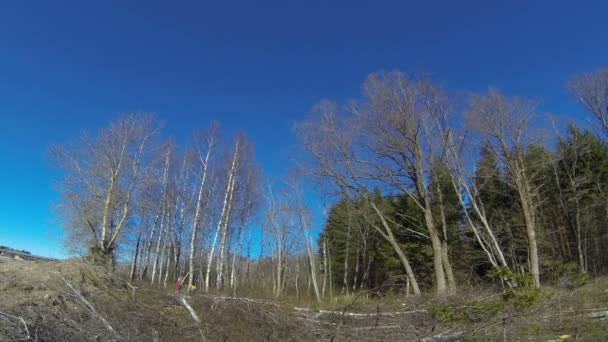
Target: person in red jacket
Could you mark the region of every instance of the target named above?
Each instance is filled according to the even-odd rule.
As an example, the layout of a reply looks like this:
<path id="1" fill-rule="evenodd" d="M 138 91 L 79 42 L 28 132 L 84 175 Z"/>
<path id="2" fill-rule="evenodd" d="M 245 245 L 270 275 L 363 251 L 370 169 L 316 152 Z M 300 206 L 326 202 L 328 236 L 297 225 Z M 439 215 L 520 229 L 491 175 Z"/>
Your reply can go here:
<path id="1" fill-rule="evenodd" d="M 189 271 L 186 275 L 180 278 L 178 278 L 178 280 L 175 285 L 176 292 L 180 292 L 181 289 L 186 278 L 189 274 Z"/>

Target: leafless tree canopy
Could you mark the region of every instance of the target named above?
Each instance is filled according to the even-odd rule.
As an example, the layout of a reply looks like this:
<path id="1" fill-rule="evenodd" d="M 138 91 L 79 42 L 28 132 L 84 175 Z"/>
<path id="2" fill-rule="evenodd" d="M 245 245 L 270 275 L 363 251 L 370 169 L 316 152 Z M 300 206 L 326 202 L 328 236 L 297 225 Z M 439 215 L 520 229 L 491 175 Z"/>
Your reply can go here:
<path id="1" fill-rule="evenodd" d="M 580 74 L 571 79 L 567 84 L 567 88 L 570 93 L 588 112 L 592 114 L 601 126 L 604 134 L 608 136 L 608 68 L 602 68 L 594 72 Z"/>
<path id="2" fill-rule="evenodd" d="M 83 134 L 78 141 L 68 145 L 56 145 L 51 148 L 54 164 L 65 172 L 65 176 L 60 185 L 62 193 L 60 211 L 65 221 L 69 240 L 76 240 L 96 249 L 102 254 L 112 255 L 119 237 L 123 228 L 130 223 L 134 199 L 141 190 L 149 171 L 157 161 L 153 140 L 160 133 L 161 125 L 152 114 L 131 114 L 113 122 L 93 137 Z"/>
<path id="3" fill-rule="evenodd" d="M 52 163 L 64 173 L 58 187 L 62 195 L 57 208 L 67 232 L 66 243 L 74 252 L 91 255 L 98 262 L 114 266 L 117 257 L 129 260 L 129 278 L 165 287 L 172 283 L 192 289 L 231 291 L 235 296 L 239 287 L 261 287 L 275 298 L 295 293 L 297 299 L 304 293 L 320 303 L 339 286 L 345 293 L 369 286 L 379 254 L 409 293 L 420 295 L 426 286 L 441 296 L 455 293 L 463 278 L 461 248 L 472 255 L 466 261 L 481 264 L 480 278 L 493 271 L 503 287 L 514 289 L 528 281 L 539 288 L 552 254 L 575 260 L 583 274 L 602 267 L 603 222 L 608 212 L 608 185 L 603 185 L 605 142 L 590 132 L 581 132 L 571 125 L 568 139 L 560 140 L 557 154 L 548 146 L 539 124 L 538 100 L 506 96 L 496 89 L 470 96 L 464 107 L 456 106 L 453 96 L 428 77 L 395 71 L 370 74 L 362 85 L 362 95 L 343 104 L 324 100 L 313 106 L 311 116 L 294 127 L 304 151 L 293 158 L 310 162 L 280 180 L 262 181 L 261 168 L 256 164 L 253 144 L 241 131 L 224 138 L 217 122 L 195 132 L 183 147 L 162 139 L 160 122 L 151 114 L 138 113 L 122 116 L 94 135 L 84 134 L 76 141 L 51 147 Z M 572 95 L 599 121 L 608 136 L 608 68 L 576 76 L 567 85 Z M 319 185 L 327 186 L 328 207 L 321 215 L 310 202 Z M 324 226 L 317 224 L 323 214 Z"/>

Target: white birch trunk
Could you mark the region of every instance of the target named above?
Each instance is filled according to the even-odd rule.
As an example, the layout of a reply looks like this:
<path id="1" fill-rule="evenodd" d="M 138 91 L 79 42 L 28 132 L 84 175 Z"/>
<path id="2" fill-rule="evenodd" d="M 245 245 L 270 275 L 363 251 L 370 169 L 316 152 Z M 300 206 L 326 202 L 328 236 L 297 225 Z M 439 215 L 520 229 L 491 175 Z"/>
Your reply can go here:
<path id="1" fill-rule="evenodd" d="M 165 256 L 167 248 L 167 234 L 165 234 L 164 237 L 163 241 L 162 252 L 159 262 L 159 267 L 158 286 L 160 287 L 163 275 L 163 267 L 165 260 Z"/>
<path id="2" fill-rule="evenodd" d="M 327 283 L 328 269 L 327 256 L 326 241 L 324 240 L 322 244 L 323 254 L 323 266 L 324 270 L 323 277 L 321 293 L 321 298 L 325 298 L 325 292 Z"/>
<path id="3" fill-rule="evenodd" d="M 202 204 L 205 185 L 209 163 L 209 159 L 214 145 L 213 136 L 210 136 L 208 141 L 207 150 L 204 160 L 201 159 L 201 163 L 203 167 L 201 179 L 198 191 L 194 221 L 192 225 L 192 232 L 190 244 L 189 267 L 189 275 L 188 282 L 189 288 L 193 285 L 194 275 L 195 275 L 194 268 L 194 263 L 196 247 L 196 240 L 198 229 L 200 222 L 203 208 L 203 204 Z"/>
<path id="4" fill-rule="evenodd" d="M 163 237 L 163 232 L 165 216 L 165 209 L 166 191 L 168 180 L 168 174 L 170 162 L 170 150 L 167 150 L 165 161 L 165 165 L 163 173 L 162 186 L 160 205 L 161 209 L 161 213 L 159 233 L 156 249 L 155 257 L 154 257 L 152 274 L 151 279 L 151 284 L 154 284 L 156 273 L 159 254 L 160 251 L 161 241 Z"/>
<path id="5" fill-rule="evenodd" d="M 228 229 L 229 220 L 233 202 L 234 189 L 236 180 L 237 163 L 240 151 L 239 145 L 241 141 L 237 140 L 234 153 L 232 164 L 229 173 L 229 186 L 227 190 L 227 194 L 229 197 L 227 204 L 227 209 L 225 213 L 224 223 L 222 229 L 222 234 L 219 247 L 219 251 L 218 260 L 216 264 L 216 288 L 220 288 L 222 284 L 222 277 L 224 258 L 226 243 L 226 237 Z"/>
<path id="6" fill-rule="evenodd" d="M 351 222 L 351 216 L 350 209 L 349 207 L 348 214 L 348 225 L 347 236 L 346 247 L 344 263 L 343 285 L 343 287 L 342 293 L 348 292 L 349 291 L 348 280 L 348 264 L 349 254 L 350 244 Z"/>
<path id="7" fill-rule="evenodd" d="M 160 252 L 161 241 L 163 237 L 163 233 L 164 213 L 164 209 L 163 207 L 163 212 L 162 214 L 157 243 L 156 248 L 155 256 L 154 256 L 152 273 L 151 278 L 151 284 L 154 284 L 155 279 L 156 275 L 158 260 Z"/>
<path id="8" fill-rule="evenodd" d="M 308 256 L 309 261 L 310 275 L 310 280 L 312 284 L 315 294 L 316 298 L 319 303 L 321 302 L 321 296 L 317 280 L 316 267 L 314 252 L 310 239 L 308 229 L 309 229 L 305 218 L 305 214 L 303 211 L 304 209 L 298 204 L 300 207 L 300 219 L 302 227 L 304 231 L 306 248 Z"/>
<path id="9" fill-rule="evenodd" d="M 144 258 L 139 276 L 140 281 L 145 278 L 148 271 L 150 255 L 151 254 L 152 246 L 156 230 L 162 209 L 162 204 L 158 209 L 157 213 L 155 217 L 150 236 L 147 241 L 146 247 L 143 252 L 144 252 Z"/>
<path id="10" fill-rule="evenodd" d="M 212 263 L 218 236 L 221 232 L 224 240 L 225 238 L 224 229 L 223 231 L 224 226 L 227 226 L 229 208 L 230 206 L 229 202 L 231 199 L 231 195 L 233 184 L 232 176 L 233 178 L 233 172 L 236 167 L 237 155 L 236 150 L 229 173 L 229 177 L 224 198 L 222 209 L 211 247 L 208 256 L 207 264 L 207 268 L 205 276 L 205 291 L 207 292 L 209 288 L 209 283 Z M 237 142 L 237 150 L 238 148 L 238 140 Z M 222 277 L 219 274 L 218 277 Z M 220 267 L 217 267 L 218 270 Z"/>

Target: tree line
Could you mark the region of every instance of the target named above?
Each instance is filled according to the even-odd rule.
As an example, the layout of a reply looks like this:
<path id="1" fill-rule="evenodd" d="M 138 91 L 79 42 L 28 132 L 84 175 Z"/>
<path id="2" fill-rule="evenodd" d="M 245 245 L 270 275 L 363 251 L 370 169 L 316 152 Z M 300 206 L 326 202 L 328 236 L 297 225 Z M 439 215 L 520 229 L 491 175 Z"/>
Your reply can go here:
<path id="1" fill-rule="evenodd" d="M 17 252 L 25 254 L 31 255 L 31 252 L 26 250 L 22 250 L 16 249 L 6 246 L 4 246 L 0 245 L 0 250 L 5 250 L 10 251 Z"/>
<path id="2" fill-rule="evenodd" d="M 163 288 L 185 276 L 189 285 L 234 292 L 261 288 L 275 297 L 307 294 L 319 300 L 334 291 L 351 292 L 374 288 L 391 281 L 415 295 L 430 288 L 440 295 L 455 293 L 464 282 L 494 280 L 513 288 L 529 283 L 536 288 L 568 271 L 594 275 L 605 275 L 608 264 L 603 252 L 608 243 L 608 196 L 608 151 L 604 137 L 608 134 L 608 68 L 572 77 L 566 88 L 600 126 L 603 137 L 570 123 L 564 136 L 550 138 L 551 126 L 539 115 L 537 102 L 523 97 L 509 97 L 494 89 L 471 95 L 463 106 L 428 77 L 415 77 L 398 71 L 370 74 L 363 86 L 363 97 L 343 104 L 323 100 L 313 108 L 311 117 L 293 127 L 303 151 L 296 156 L 308 166 L 287 174 L 281 182 L 262 181 L 261 167 L 255 162 L 252 144 L 241 131 L 226 139 L 216 122 L 196 133 L 182 149 L 163 137 L 162 124 L 153 114 L 139 113 L 122 116 L 92 136 L 84 133 L 74 142 L 54 145 L 50 148 L 53 164 L 65 172 L 58 186 L 62 196 L 55 208 L 63 220 L 68 248 L 112 269 L 118 265 L 131 277 Z M 318 187 L 333 200 L 319 236 L 310 202 L 311 188 L 308 175 L 319 181 Z"/>
<path id="3" fill-rule="evenodd" d="M 454 293 L 467 275 L 498 278 L 505 286 L 518 287 L 529 281 L 534 288 L 575 264 L 581 274 L 601 275 L 606 273 L 606 260 L 603 252 L 608 242 L 607 228 L 608 200 L 606 196 L 606 139 L 569 123 L 567 134 L 553 142 L 547 135 L 551 122 L 542 122 L 536 101 L 521 97 L 507 97 L 495 88 L 483 94 L 471 94 L 462 109 L 439 85 L 424 77 L 415 78 L 400 72 L 370 74 L 363 87 L 364 98 L 341 105 L 326 100 L 316 106 L 313 118 L 299 125 L 301 140 L 314 161 L 316 175 L 326 180 L 342 198 L 332 209 L 321 238 L 323 252 L 333 253 L 333 262 L 327 270 L 335 274 L 334 283 L 345 291 L 360 286 L 370 287 L 395 275 L 405 275 L 404 284 L 415 294 L 420 294 L 422 288 L 433 288 L 438 295 Z M 566 85 L 569 92 L 594 118 L 605 135 L 608 115 L 608 68 L 576 76 Z"/>
<path id="4" fill-rule="evenodd" d="M 318 269 L 311 213 L 305 202 L 302 182 L 295 175 L 279 184 L 262 184 L 261 168 L 255 161 L 252 144 L 243 132 L 237 132 L 226 138 L 217 122 L 193 134 L 184 148 L 179 149 L 174 141 L 162 137 L 163 124 L 153 113 L 133 113 L 120 117 L 93 135 L 83 134 L 73 142 L 51 145 L 50 153 L 53 165 L 63 171 L 63 178 L 57 183 L 61 196 L 55 207 L 66 233 L 65 246 L 71 254 L 87 256 L 95 263 L 126 273 L 129 278 L 165 288 L 178 281 L 207 290 L 237 291 L 239 287 L 269 289 L 277 296 L 283 294 L 288 277 L 293 278 L 290 284 L 306 281 L 314 285 L 314 293 L 320 298 L 317 280 Z M 296 275 L 290 267 L 296 263 Z"/>

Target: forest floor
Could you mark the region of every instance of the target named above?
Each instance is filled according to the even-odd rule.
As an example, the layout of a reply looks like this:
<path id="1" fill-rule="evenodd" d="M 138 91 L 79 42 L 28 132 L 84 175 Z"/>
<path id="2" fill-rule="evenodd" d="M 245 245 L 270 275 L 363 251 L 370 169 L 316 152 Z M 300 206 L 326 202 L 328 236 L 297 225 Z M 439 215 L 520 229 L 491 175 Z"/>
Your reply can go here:
<path id="1" fill-rule="evenodd" d="M 78 260 L 50 262 L 27 262 L 2 259 L 0 263 L 0 341 L 332 341 L 608 341 L 608 279 L 595 279 L 579 286 L 561 286 L 547 287 L 541 292 L 531 290 L 506 292 L 491 288 L 462 290 L 458 295 L 439 300 L 429 296 L 414 297 L 394 296 L 372 297 L 368 295 L 352 296 L 338 296 L 326 304 L 305 306 L 281 301 L 209 295 L 199 292 L 190 296 L 170 290 L 160 290 L 141 284 L 132 284 L 99 268 Z"/>

